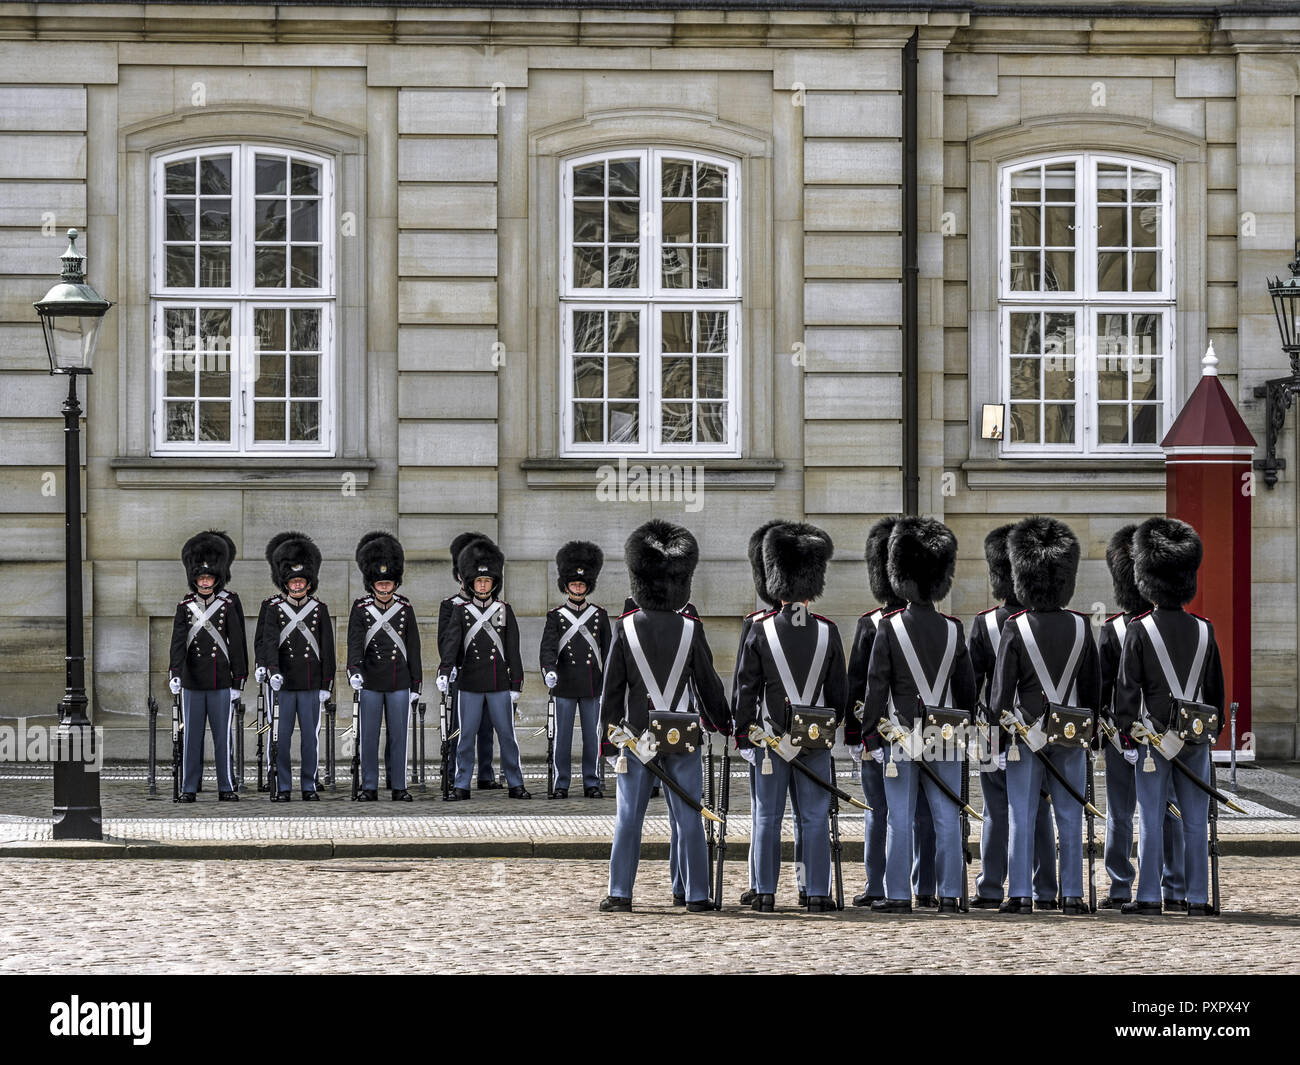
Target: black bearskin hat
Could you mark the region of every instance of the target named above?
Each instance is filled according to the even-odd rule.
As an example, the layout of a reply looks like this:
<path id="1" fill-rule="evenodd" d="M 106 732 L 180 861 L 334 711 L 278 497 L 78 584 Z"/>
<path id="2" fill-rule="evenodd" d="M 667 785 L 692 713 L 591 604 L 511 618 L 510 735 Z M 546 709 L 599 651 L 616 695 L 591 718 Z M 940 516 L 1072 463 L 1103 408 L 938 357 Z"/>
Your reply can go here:
<path id="1" fill-rule="evenodd" d="M 954 533 L 943 523 L 935 519 L 908 516 L 897 519 L 890 534 L 888 553 L 888 574 L 890 583 L 897 594 L 908 602 L 934 602 L 944 598 L 952 586 L 958 545 Z"/>
<path id="2" fill-rule="evenodd" d="M 989 532 L 984 541 L 984 551 L 989 573 L 989 580 L 994 598 L 1010 605 L 1014 605 L 1019 602 L 1015 592 L 1008 548 L 1008 537 L 1016 523 L 1007 523 L 996 528 Z"/>
<path id="3" fill-rule="evenodd" d="M 773 519 L 763 524 L 751 535 L 748 546 L 748 553 L 756 594 L 760 601 L 770 607 L 779 606 L 779 599 L 774 596 L 769 588 L 763 553 L 764 538 L 770 529 L 787 523 L 782 519 Z"/>
<path id="4" fill-rule="evenodd" d="M 1016 597 L 1023 607 L 1033 610 L 1050 610 L 1064 608 L 1073 597 L 1080 556 L 1080 544 L 1068 525 L 1054 518 L 1043 516 L 1030 516 L 1016 524 L 1008 535 L 1008 548 Z"/>
<path id="5" fill-rule="evenodd" d="M 208 573 L 215 577 L 214 592 L 220 590 L 230 582 L 231 566 L 234 556 L 234 543 L 225 532 L 209 530 L 194 535 L 183 545 L 181 556 L 190 589 L 197 592 L 197 578 Z"/>
<path id="6" fill-rule="evenodd" d="M 633 598 L 640 609 L 676 611 L 686 605 L 690 596 L 691 582 L 699 557 L 698 542 L 688 529 L 661 519 L 652 519 L 634 530 L 625 543 L 625 560 Z"/>
<path id="7" fill-rule="evenodd" d="M 775 600 L 787 602 L 801 602 L 818 598 L 824 590 L 827 565 L 833 554 L 833 544 L 829 534 L 814 525 L 803 523 L 784 523 L 775 526 L 766 533 L 763 542 L 763 559 L 768 587 Z"/>
<path id="8" fill-rule="evenodd" d="M 1134 574 L 1133 537 L 1138 526 L 1133 522 L 1118 529 L 1109 542 L 1106 551 L 1106 562 L 1111 575 L 1116 604 L 1123 613 L 1130 614 L 1147 610 L 1150 605 L 1143 597 L 1137 586 Z"/>
<path id="9" fill-rule="evenodd" d="M 599 546 L 592 542 L 575 540 L 564 544 L 556 554 L 557 576 L 557 584 L 561 593 L 568 594 L 568 584 L 573 581 L 584 581 L 587 587 L 586 595 L 594 592 L 599 574 L 603 566 L 603 552 Z"/>
<path id="10" fill-rule="evenodd" d="M 867 563 L 869 585 L 874 598 L 878 603 L 891 608 L 903 605 L 902 599 L 891 583 L 888 564 L 890 535 L 896 523 L 901 519 L 901 515 L 891 515 L 880 518 L 871 526 L 867 537 L 864 557 Z"/>
<path id="11" fill-rule="evenodd" d="M 449 551 L 452 565 L 452 577 L 459 585 L 460 581 L 460 574 L 458 568 L 458 559 L 461 552 L 468 543 L 480 539 L 490 539 L 486 534 L 475 532 L 464 532 L 456 536 L 451 543 Z"/>
<path id="12" fill-rule="evenodd" d="M 465 594 L 472 596 L 474 581 L 480 577 L 490 577 L 493 582 L 491 594 L 499 594 L 503 583 L 505 558 L 503 552 L 493 541 L 485 536 L 466 543 L 457 556 L 455 563 Z"/>
<path id="13" fill-rule="evenodd" d="M 317 586 L 322 554 L 310 537 L 299 532 L 288 531 L 276 535 L 267 544 L 265 555 L 271 569 L 272 579 L 276 586 L 287 593 L 289 580 L 295 577 L 305 578 L 307 582 L 307 594 L 315 593 Z"/>
<path id="14" fill-rule="evenodd" d="M 391 580 L 400 587 L 404 570 L 404 552 L 401 544 L 395 537 L 385 531 L 373 531 L 364 535 L 357 544 L 355 558 L 367 590 L 371 591 L 376 581 Z"/>
<path id="15" fill-rule="evenodd" d="M 1195 598 L 1197 587 L 1197 572 L 1202 561 L 1203 547 L 1201 539 L 1192 526 L 1179 520 L 1163 517 L 1151 517 L 1138 526 L 1133 537 L 1133 564 L 1136 583 L 1142 597 L 1156 606 L 1171 609 L 1181 607 Z"/>

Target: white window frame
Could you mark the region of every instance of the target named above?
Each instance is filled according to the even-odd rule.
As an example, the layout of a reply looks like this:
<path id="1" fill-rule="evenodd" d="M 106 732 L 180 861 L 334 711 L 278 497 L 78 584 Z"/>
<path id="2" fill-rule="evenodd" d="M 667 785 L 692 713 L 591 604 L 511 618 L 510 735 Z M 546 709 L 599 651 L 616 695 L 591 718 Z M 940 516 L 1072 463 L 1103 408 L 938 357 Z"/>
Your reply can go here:
<path id="1" fill-rule="evenodd" d="M 157 154 L 152 158 L 150 194 L 151 239 L 150 291 L 152 455 L 333 456 L 336 444 L 336 378 L 338 372 L 335 321 L 337 310 L 334 229 L 334 159 L 326 154 L 252 142 L 202 145 Z M 231 306 L 231 442 L 223 444 L 166 440 L 165 360 L 158 358 L 164 309 L 177 306 Z M 254 442 L 254 351 L 253 311 L 258 308 L 315 308 L 321 310 L 320 440 L 300 443 Z M 229 153 L 232 157 L 231 226 L 231 286 L 180 288 L 165 285 L 165 168 L 178 160 Z M 255 195 L 255 161 L 257 156 L 275 155 L 320 166 L 320 287 L 257 287 L 252 207 Z M 293 220 L 286 215 L 286 228 Z"/>
<path id="2" fill-rule="evenodd" d="M 743 280 L 740 273 L 741 176 L 739 162 L 733 158 L 666 146 L 606 150 L 564 158 L 561 167 L 560 280 L 561 384 L 561 454 L 565 456 L 666 456 L 704 458 L 737 457 L 741 454 L 740 365 L 743 349 Z M 637 444 L 574 443 L 572 312 L 580 310 L 638 310 L 641 315 L 642 352 L 637 401 L 641 414 Z M 720 444 L 661 444 L 661 311 L 726 310 L 730 313 L 727 358 L 727 440 Z M 573 285 L 573 173 L 576 168 L 601 160 L 638 159 L 642 177 L 639 287 L 634 288 L 580 288 Z M 718 166 L 727 171 L 727 287 L 718 289 L 674 288 L 661 285 L 662 213 L 662 162 L 665 157 Z"/>
<path id="3" fill-rule="evenodd" d="M 1094 324 L 1098 316 L 1107 312 L 1158 315 L 1162 322 L 1162 432 L 1167 432 L 1175 414 L 1173 396 L 1176 380 L 1176 279 L 1175 275 L 1176 203 L 1175 167 L 1170 163 L 1148 157 L 1088 151 L 1040 154 L 1012 160 L 999 166 L 998 327 L 999 386 L 1008 428 L 997 448 L 1000 458 L 1060 457 L 1065 456 L 1112 459 L 1160 456 L 1159 439 L 1150 444 L 1099 444 L 1098 370 L 1099 346 Z M 1012 401 L 1010 389 L 1010 314 L 1019 311 L 1073 312 L 1082 329 L 1075 336 L 1075 375 L 1076 441 L 1070 444 L 1012 443 L 1009 429 Z M 1011 178 L 1018 170 L 1073 162 L 1076 176 L 1076 235 L 1073 291 L 1013 292 L 1010 286 Z M 1161 179 L 1161 289 L 1155 292 L 1107 292 L 1097 288 L 1097 166 L 1101 164 L 1143 168 L 1158 173 Z"/>

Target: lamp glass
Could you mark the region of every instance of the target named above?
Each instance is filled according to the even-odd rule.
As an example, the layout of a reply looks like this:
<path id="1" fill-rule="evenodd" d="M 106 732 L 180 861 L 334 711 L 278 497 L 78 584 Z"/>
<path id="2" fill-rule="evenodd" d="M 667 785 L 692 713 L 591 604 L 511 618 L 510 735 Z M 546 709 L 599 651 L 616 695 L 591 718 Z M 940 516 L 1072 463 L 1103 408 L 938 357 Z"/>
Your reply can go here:
<path id="1" fill-rule="evenodd" d="M 87 373 L 92 371 L 94 353 L 100 329 L 104 320 L 103 315 L 61 315 L 41 314 L 41 320 L 52 373 Z"/>

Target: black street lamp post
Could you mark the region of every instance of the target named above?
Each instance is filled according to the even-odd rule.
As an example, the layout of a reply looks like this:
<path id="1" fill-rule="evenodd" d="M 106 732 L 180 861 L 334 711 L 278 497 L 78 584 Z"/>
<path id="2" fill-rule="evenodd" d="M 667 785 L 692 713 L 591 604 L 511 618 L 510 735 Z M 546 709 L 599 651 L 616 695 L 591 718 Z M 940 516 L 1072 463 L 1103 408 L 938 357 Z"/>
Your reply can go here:
<path id="1" fill-rule="evenodd" d="M 59 728 L 52 754 L 54 778 L 54 839 L 103 839 L 99 772 L 89 764 L 95 755 L 96 736 L 87 712 L 83 626 L 82 551 L 80 500 L 80 408 L 76 384 L 78 375 L 91 373 L 94 351 L 103 318 L 112 304 L 84 282 L 84 257 L 76 249 L 77 230 L 68 230 L 69 246 L 62 256 L 62 279 L 34 306 L 41 319 L 51 374 L 67 374 L 69 381 L 68 397 L 63 405 L 65 450 L 65 572 L 66 690 L 59 708 Z"/>
<path id="2" fill-rule="evenodd" d="M 1291 276 L 1283 280 L 1276 277 L 1269 283 L 1268 289 L 1273 302 L 1283 348 L 1290 360 L 1291 376 L 1270 380 L 1253 388 L 1255 398 L 1266 398 L 1266 439 L 1265 458 L 1255 461 L 1254 468 L 1263 472 L 1265 486 L 1271 489 L 1277 484 L 1279 469 L 1285 469 L 1286 460 L 1276 455 L 1277 441 L 1285 424 L 1286 414 L 1300 390 L 1300 339 L 1297 335 L 1300 312 L 1300 240 L 1296 241 L 1295 259 L 1289 265 Z"/>

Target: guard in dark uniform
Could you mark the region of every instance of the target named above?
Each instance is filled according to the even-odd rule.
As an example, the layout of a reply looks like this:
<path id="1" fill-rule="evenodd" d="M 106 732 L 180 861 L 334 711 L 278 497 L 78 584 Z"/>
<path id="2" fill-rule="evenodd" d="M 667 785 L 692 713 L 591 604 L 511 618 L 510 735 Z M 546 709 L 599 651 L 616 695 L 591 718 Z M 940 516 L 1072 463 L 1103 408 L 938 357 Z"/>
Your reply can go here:
<path id="1" fill-rule="evenodd" d="M 318 741 L 322 710 L 333 689 L 336 667 L 333 625 L 327 605 L 315 597 L 322 554 L 309 536 L 296 531 L 278 534 L 267 543 L 266 554 L 274 582 L 281 592 L 264 601 L 259 615 L 256 659 L 279 702 L 276 790 L 271 796 L 272 801 L 290 801 L 292 790 L 291 743 L 296 723 L 300 729 L 300 789 L 303 801 L 317 801 Z"/>
<path id="2" fill-rule="evenodd" d="M 643 745 L 654 711 L 664 708 L 686 714 L 692 706 L 691 688 L 695 694 L 696 706 L 719 732 L 729 730 L 729 706 L 700 621 L 681 612 L 688 599 L 699 552 L 695 538 L 687 529 L 656 518 L 635 529 L 625 544 L 625 561 L 634 597 L 640 608 L 619 618 L 608 657 L 601 709 L 602 736 L 608 736 L 611 726 L 625 726 Z M 653 777 L 637 755 L 625 753 L 618 761 L 627 770 L 617 775 L 617 813 L 610 865 L 609 895 L 600 903 L 601 912 L 630 912 L 640 852 L 642 827 Z M 688 912 L 710 911 L 707 849 L 701 816 L 665 788 L 670 819 L 676 824 Z M 703 794 L 702 762 L 698 749 L 656 756 L 661 767 L 687 794 L 697 799 Z"/>
<path id="3" fill-rule="evenodd" d="M 1058 839 L 1063 912 L 1076 915 L 1090 913 L 1083 897 L 1082 805 L 1046 770 L 1035 750 L 1049 758 L 1080 795 L 1085 795 L 1087 770 L 1086 748 L 1074 742 L 1074 728 L 1054 741 L 1048 704 L 1091 712 L 1094 724 L 1100 701 L 1100 678 L 1097 653 L 1088 616 L 1065 608 L 1074 591 L 1081 548 L 1070 527 L 1054 518 L 1032 516 L 1015 525 L 1007 538 L 1016 598 L 1027 608 L 1009 618 L 1001 635 L 989 708 L 1000 721 L 1008 714 L 1030 733 L 1019 745 L 1021 758 L 1007 762 L 1007 784 L 1010 815 L 1008 897 L 998 910 L 1003 913 L 1031 913 L 1031 869 L 1036 849 L 1035 827 L 1042 788 L 1047 787 L 1051 798 Z"/>
<path id="4" fill-rule="evenodd" d="M 1101 714 L 1108 728 L 1098 734 L 1098 745 L 1105 753 L 1106 794 L 1107 798 L 1104 862 L 1109 879 L 1109 894 L 1098 906 L 1102 909 L 1118 909 L 1131 899 L 1135 870 L 1131 859 L 1136 792 L 1138 746 L 1125 730 L 1118 729 L 1113 716 L 1113 702 L 1123 644 L 1129 626 L 1151 608 L 1136 586 L 1131 543 L 1137 527 L 1135 523 L 1120 527 L 1107 546 L 1106 560 L 1112 579 L 1116 604 L 1122 611 L 1108 618 L 1101 629 L 1099 644 L 1102 707 Z M 1170 810 L 1166 809 L 1164 824 L 1164 857 L 1163 890 L 1165 908 L 1173 912 L 1186 909 L 1182 826 Z M 1171 782 L 1170 800 L 1176 802 Z"/>
<path id="5" fill-rule="evenodd" d="M 413 801 L 407 787 L 409 708 L 418 702 L 422 678 L 419 630 L 411 602 L 396 592 L 404 573 L 404 552 L 401 543 L 389 533 L 378 531 L 365 534 L 358 543 L 355 558 L 368 594 L 352 603 L 347 640 L 347 670 L 351 686 L 360 693 L 361 734 L 353 740 L 361 744 L 361 785 L 358 796 L 361 801 L 375 801 L 378 797 L 379 734 L 381 719 L 387 729 L 386 766 L 392 801 Z"/>
<path id="6" fill-rule="evenodd" d="M 763 524 L 751 535 L 747 549 L 756 596 L 763 606 L 743 617 L 733 672 L 731 692 L 732 733 L 735 737 L 734 720 L 739 689 L 739 672 L 742 655 L 750 629 L 756 620 L 760 619 L 780 606 L 779 601 L 774 599 L 768 589 L 762 551 L 763 540 L 769 530 L 786 522 L 782 519 L 774 519 Z M 757 850 L 753 843 L 757 835 L 755 794 L 756 750 L 750 745 L 743 749 L 737 747 L 749 766 L 749 791 L 751 815 L 751 827 L 748 863 L 749 871 L 749 885 L 740 898 L 741 905 L 750 906 L 757 896 L 756 883 L 756 864 Z M 796 855 L 796 869 L 801 873 L 801 855 Z M 796 832 L 801 834 L 796 814 Z M 796 848 L 801 844 L 801 838 L 796 839 Z M 805 895 L 800 904 L 807 903 Z"/>
<path id="7" fill-rule="evenodd" d="M 752 623 L 741 654 L 735 726 L 738 747 L 751 747 L 751 727 L 782 741 L 780 754 L 765 746 L 757 757 L 762 768 L 756 776 L 756 896 L 751 906 L 759 912 L 773 912 L 781 858 L 781 827 L 790 790 L 799 795 L 794 817 L 801 827 L 808 912 L 826 912 L 836 908 L 830 889 L 831 865 L 829 830 L 831 795 L 791 764 L 795 758 L 822 780 L 831 783 L 831 746 L 843 715 L 846 694 L 845 663 L 839 631 L 833 622 L 807 608 L 824 591 L 826 567 L 834 551 L 831 539 L 821 528 L 800 522 L 775 525 L 765 534 L 762 548 L 767 587 L 782 606 Z M 811 740 L 796 727 L 810 708 L 821 708 L 833 715 L 827 722 L 812 725 Z"/>
<path id="8" fill-rule="evenodd" d="M 909 606 L 882 618 L 872 648 L 863 719 L 890 741 L 889 759 L 895 770 L 885 770 L 888 817 L 885 882 L 887 898 L 871 903 L 872 912 L 887 913 L 911 912 L 911 880 L 916 794 L 925 789 L 934 824 L 940 913 L 959 912 L 963 861 L 958 807 L 915 763 L 923 758 L 956 795 L 965 764 L 959 744 L 926 730 L 921 704 L 972 714 L 975 707 L 975 684 L 961 621 L 938 612 L 933 605 L 949 593 L 955 568 L 957 541 L 947 525 L 932 519 L 905 517 L 898 520 L 890 533 L 888 563 L 890 584 Z"/>
<path id="9" fill-rule="evenodd" d="M 888 572 L 889 535 L 900 516 L 887 516 L 874 523 L 868 534 L 865 551 L 870 590 L 881 606 L 860 616 L 855 630 L 847 669 L 848 699 L 845 722 L 845 740 L 861 772 L 861 781 L 867 805 L 873 808 L 864 813 L 864 863 L 866 871 L 866 890 L 853 897 L 853 905 L 863 907 L 885 898 L 886 837 L 888 804 L 884 783 L 885 744 L 876 728 L 868 728 L 865 739 L 857 711 L 865 703 L 872 646 L 882 617 L 907 606 L 890 584 Z M 938 905 L 935 863 L 935 830 L 924 788 L 917 789 L 912 884 L 918 906 L 933 907 Z"/>
<path id="10" fill-rule="evenodd" d="M 238 801 L 230 771 L 232 705 L 237 702 L 248 673 L 247 642 L 242 606 L 238 596 L 227 588 L 236 548 L 227 533 L 212 530 L 193 535 L 183 546 L 181 557 L 191 592 L 179 602 L 175 613 L 169 660 L 169 687 L 172 693 L 181 695 L 184 721 L 183 766 L 180 802 L 194 803 L 202 778 L 204 732 L 210 728 L 213 738 L 219 801 Z"/>
<path id="11" fill-rule="evenodd" d="M 1175 758 L 1203 781 L 1211 780 L 1211 749 L 1224 720 L 1225 688 L 1220 656 L 1211 622 L 1183 609 L 1194 596 L 1203 547 L 1193 527 L 1175 519 L 1153 517 L 1140 524 L 1133 538 L 1134 574 L 1141 596 L 1155 606 L 1127 627 L 1114 700 L 1114 716 L 1121 730 L 1141 740 L 1151 760 L 1137 771 L 1137 802 L 1142 826 L 1162 824 L 1172 781 L 1182 819 L 1188 916 L 1210 916 L 1207 829 L 1210 797 L 1170 765 Z M 1144 831 L 1140 835 L 1137 899 L 1120 907 L 1124 914 L 1159 914 L 1161 907 L 1164 833 Z"/>
<path id="12" fill-rule="evenodd" d="M 599 773 L 600 734 L 599 709 L 605 659 L 611 642 L 611 629 L 606 610 L 586 600 L 594 590 L 603 564 L 603 552 L 595 543 L 573 540 L 561 547 L 556 556 L 558 589 L 567 596 L 565 603 L 548 612 L 541 641 L 540 662 L 543 678 L 555 701 L 554 772 L 554 797 L 567 799 L 571 775 L 571 752 L 575 715 L 581 719 L 583 788 L 585 798 L 603 798 Z"/>
<path id="13" fill-rule="evenodd" d="M 1007 753 L 1012 737 L 988 711 L 996 659 L 1005 620 L 1023 609 L 1015 593 L 1006 539 L 1016 523 L 1009 523 L 993 529 L 985 538 L 984 547 L 992 593 L 1003 605 L 978 613 L 969 632 L 969 648 L 977 686 L 977 718 L 989 741 L 981 751 L 980 781 L 984 803 L 980 854 L 981 870 L 976 879 L 976 897 L 969 903 L 973 909 L 998 909 L 1003 899 L 1003 890 L 1007 875 L 1010 817 L 1007 799 Z M 1038 909 L 1054 909 L 1058 906 L 1055 842 L 1050 804 L 1041 794 L 1034 829 L 1033 906 Z"/>
<path id="14" fill-rule="evenodd" d="M 503 786 L 496 778 L 493 765 L 493 731 L 491 717 L 485 714 L 482 719 L 477 738 L 477 789 L 482 790 L 498 790 Z M 442 600 L 439 605 L 438 628 L 438 646 L 440 658 L 455 649 L 443 645 L 449 630 L 449 621 L 454 610 L 464 605 L 467 600 L 466 595 L 461 591 Z M 452 562 L 452 575 L 458 586 L 462 584 L 457 562 L 459 554 L 470 542 L 480 539 L 489 539 L 485 534 L 474 532 L 464 532 L 454 538 L 450 546 L 450 554 Z M 459 726 L 459 716 L 457 708 L 457 680 L 454 669 L 449 679 L 448 697 L 452 711 L 452 732 Z"/>
<path id="15" fill-rule="evenodd" d="M 510 605 L 499 598 L 504 576 L 505 557 L 497 545 L 484 537 L 467 543 L 456 559 L 466 601 L 453 609 L 448 622 L 445 641 L 440 638 L 439 691 L 448 691 L 452 671 L 456 671 L 461 728 L 456 758 L 456 776 L 450 799 L 469 800 L 475 741 L 483 718 L 488 716 L 497 735 L 510 799 L 531 799 L 524 785 L 513 715 L 522 690 L 523 674 L 518 625 Z"/>

